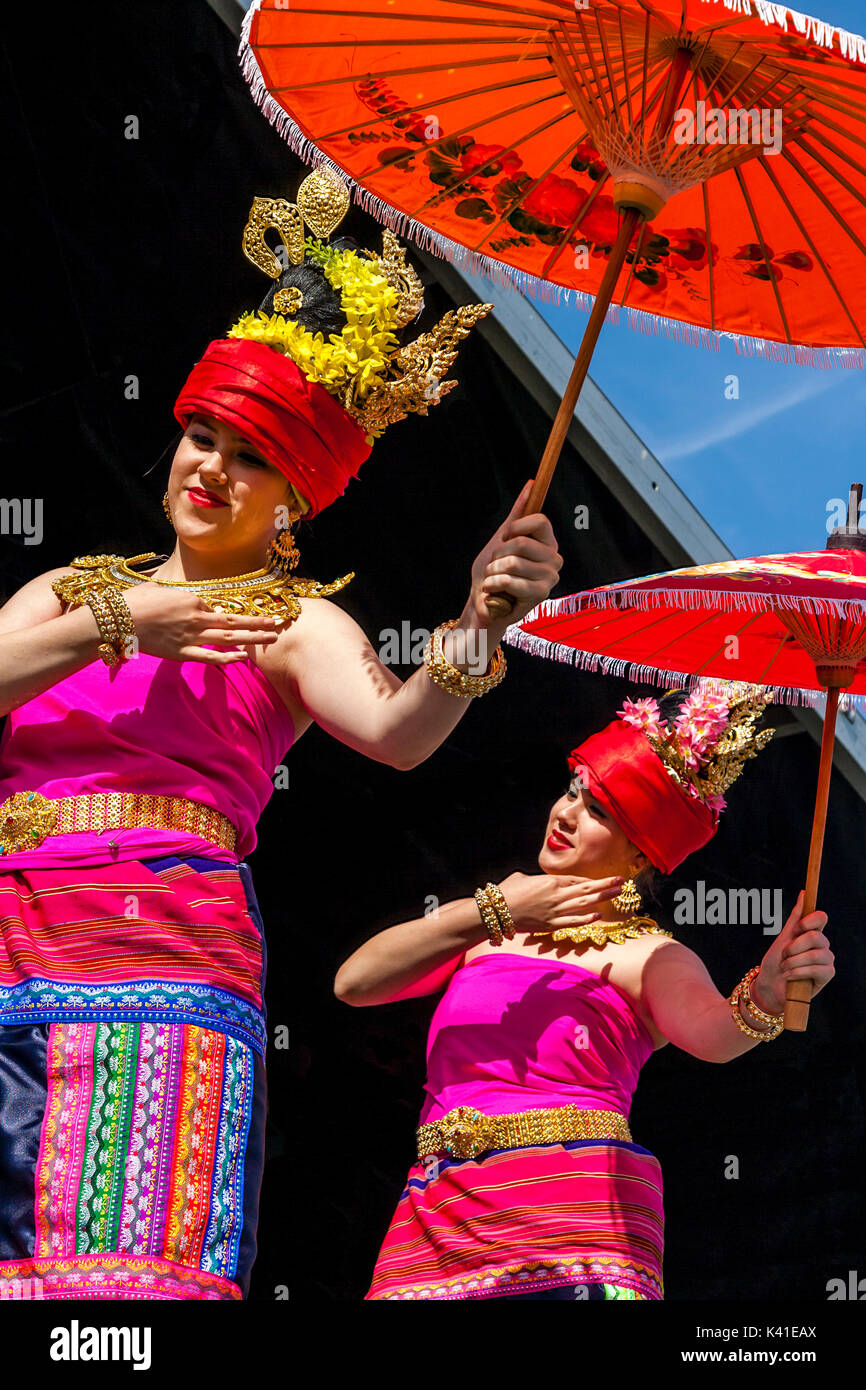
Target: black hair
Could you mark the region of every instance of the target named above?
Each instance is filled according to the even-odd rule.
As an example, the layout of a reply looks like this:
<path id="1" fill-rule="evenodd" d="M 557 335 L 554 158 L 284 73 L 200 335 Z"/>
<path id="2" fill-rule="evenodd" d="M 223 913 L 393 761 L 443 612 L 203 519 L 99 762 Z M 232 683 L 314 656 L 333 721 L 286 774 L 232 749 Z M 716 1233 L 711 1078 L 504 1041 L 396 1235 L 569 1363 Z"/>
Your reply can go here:
<path id="1" fill-rule="evenodd" d="M 683 705 L 691 692 L 683 689 L 679 689 L 666 692 L 663 696 L 656 698 L 663 722 L 672 723 L 680 714 Z"/>
<path id="2" fill-rule="evenodd" d="M 161 465 L 167 454 L 171 453 L 173 457 L 184 434 L 184 430 L 178 430 L 152 465 L 141 476 L 146 477 Z"/>
<path id="3" fill-rule="evenodd" d="M 341 335 L 347 321 L 341 306 L 341 294 L 328 281 L 321 266 L 307 255 L 301 264 L 289 266 L 273 284 L 259 307 L 269 314 L 275 314 L 274 295 L 282 289 L 298 288 L 304 296 L 302 307 L 288 316 L 311 333 L 321 332 L 326 342 L 331 334 Z M 351 237 L 341 237 L 328 243 L 329 247 L 339 251 L 348 250 L 361 251 L 359 244 Z"/>
<path id="4" fill-rule="evenodd" d="M 313 334 L 320 332 L 327 342 L 331 334 L 340 335 L 348 322 L 341 306 L 341 293 L 333 287 L 325 276 L 323 267 L 306 255 L 304 261 L 296 266 L 290 265 L 271 286 L 259 308 L 270 315 L 278 311 L 274 309 L 274 295 L 283 289 L 298 288 L 304 296 L 301 308 L 288 316 Z M 423 313 L 423 305 L 412 321 L 394 332 L 400 345 L 417 333 L 417 324 Z M 340 251 L 350 250 L 360 253 L 364 250 L 353 237 L 343 236 L 327 243 L 328 247 Z"/>

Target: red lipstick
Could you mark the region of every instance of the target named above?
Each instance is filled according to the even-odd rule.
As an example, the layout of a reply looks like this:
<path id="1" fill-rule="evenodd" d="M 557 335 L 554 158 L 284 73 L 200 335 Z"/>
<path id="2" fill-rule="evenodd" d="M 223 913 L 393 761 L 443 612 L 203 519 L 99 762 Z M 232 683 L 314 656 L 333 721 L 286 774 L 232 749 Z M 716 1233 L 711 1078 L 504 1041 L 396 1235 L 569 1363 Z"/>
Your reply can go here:
<path id="1" fill-rule="evenodd" d="M 555 851 L 560 851 L 573 848 L 572 843 L 565 838 L 561 833 L 554 829 L 550 834 L 546 842 L 548 848 Z"/>
<path id="2" fill-rule="evenodd" d="M 215 494 L 203 489 L 195 487 L 188 489 L 188 496 L 194 505 L 205 507 L 225 507 L 229 505 L 226 501 L 219 497 Z"/>

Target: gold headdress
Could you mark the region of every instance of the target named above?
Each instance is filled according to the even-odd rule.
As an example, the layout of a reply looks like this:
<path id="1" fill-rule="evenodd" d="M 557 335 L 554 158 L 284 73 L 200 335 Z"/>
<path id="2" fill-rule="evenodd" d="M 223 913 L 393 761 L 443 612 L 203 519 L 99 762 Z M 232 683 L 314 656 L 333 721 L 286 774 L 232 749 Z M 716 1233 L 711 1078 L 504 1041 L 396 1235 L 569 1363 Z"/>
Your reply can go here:
<path id="1" fill-rule="evenodd" d="M 756 726 L 772 697 L 765 687 L 745 683 L 706 679 L 690 693 L 672 724 L 663 722 L 657 701 L 651 698 L 625 702 L 620 717 L 642 731 L 670 774 L 688 793 L 719 812 L 725 808 L 724 793 L 740 775 L 745 763 L 768 744 L 775 732 L 772 728 L 756 731 Z"/>
<path id="2" fill-rule="evenodd" d="M 389 426 L 410 413 L 424 414 L 458 383 L 443 379 L 457 354 L 457 345 L 494 305 L 482 302 L 449 310 L 433 328 L 402 348 L 396 332 L 416 318 L 424 303 L 423 287 L 414 269 L 406 263 L 404 248 L 389 229 L 382 230 L 382 253 L 331 248 L 325 242 L 347 213 L 350 200 L 346 185 L 330 166 L 322 164 L 300 183 L 296 205 L 282 199 L 255 197 L 243 235 L 243 252 L 256 266 L 277 281 L 284 268 L 264 238 L 271 227 L 279 233 L 291 265 L 298 266 L 306 259 L 319 263 L 330 286 L 339 291 L 346 322 L 341 334 L 311 333 L 293 318 L 303 305 L 303 292 L 297 287 L 275 291 L 274 315 L 261 310 L 244 314 L 227 334 L 267 344 L 289 356 L 309 380 L 321 383 L 364 430 L 369 444 Z M 304 236 L 305 225 L 314 235 Z"/>

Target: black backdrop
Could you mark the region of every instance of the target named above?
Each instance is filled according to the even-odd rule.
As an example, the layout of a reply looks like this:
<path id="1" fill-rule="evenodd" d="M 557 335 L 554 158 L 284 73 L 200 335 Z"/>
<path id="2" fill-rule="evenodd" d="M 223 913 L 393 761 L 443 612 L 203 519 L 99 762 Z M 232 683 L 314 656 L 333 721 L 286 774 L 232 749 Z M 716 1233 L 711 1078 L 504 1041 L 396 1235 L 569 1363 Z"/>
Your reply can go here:
<path id="1" fill-rule="evenodd" d="M 254 194 L 293 197 L 302 167 L 255 108 L 238 71 L 234 37 L 203 0 L 53 8 L 50 29 L 19 5 L 4 17 L 2 100 L 7 195 L 2 494 L 44 498 L 45 537 L 39 546 L 3 536 L 2 597 L 35 574 L 84 552 L 166 550 L 170 540 L 160 506 L 174 431 L 171 407 L 179 386 L 206 343 L 263 296 L 262 277 L 241 257 L 240 235 Z M 610 717 L 633 686 L 511 653 L 506 683 L 472 707 L 444 748 L 409 774 L 369 762 L 313 728 L 289 757 L 289 786 L 274 793 L 251 861 L 269 937 L 269 1025 L 289 1027 L 289 1050 L 270 1049 L 268 1153 L 252 1298 L 268 1301 L 285 1288 L 293 1301 L 360 1299 L 411 1158 L 431 1000 L 356 1011 L 332 999 L 334 971 L 354 946 L 378 928 L 423 912 L 428 894 L 446 900 L 517 868 L 532 871 L 547 808 L 563 787 L 566 750 Z M 663 1163 L 667 1221 L 667 1298 L 827 1298 L 827 1280 L 864 1272 L 863 1123 L 864 869 L 858 858 L 866 824 L 864 804 L 837 773 L 831 800 L 821 901 L 829 916 L 839 975 L 813 1007 L 810 1027 L 725 1066 L 706 1065 L 668 1046 L 645 1067 L 632 1112 L 632 1131 Z M 385 628 L 430 627 L 463 607 L 471 559 L 500 520 L 542 451 L 550 423 L 476 330 L 457 359 L 460 386 L 425 420 L 415 417 L 392 427 L 344 498 L 301 534 L 304 571 L 324 580 L 354 568 L 358 577 L 339 599 L 378 644 Z M 803 733 L 775 741 L 735 786 L 718 837 L 663 887 L 658 913 L 664 920 L 678 885 L 782 887 L 787 912 L 804 875 L 818 748 Z M 559 593 L 666 567 L 664 559 L 569 449 L 546 506 L 566 558 Z M 680 928 L 726 994 L 770 944 L 760 926 Z M 379 235 L 375 224 L 354 208 L 341 229 L 371 246 Z M 451 303 L 428 273 L 426 326 Z M 590 530 L 572 529 L 576 504 L 590 506 Z M 729 1155 L 739 1158 L 739 1178 L 724 1177 Z M 138 400 L 124 397 L 130 375 L 139 379 Z M 138 139 L 124 137 L 137 117 Z"/>

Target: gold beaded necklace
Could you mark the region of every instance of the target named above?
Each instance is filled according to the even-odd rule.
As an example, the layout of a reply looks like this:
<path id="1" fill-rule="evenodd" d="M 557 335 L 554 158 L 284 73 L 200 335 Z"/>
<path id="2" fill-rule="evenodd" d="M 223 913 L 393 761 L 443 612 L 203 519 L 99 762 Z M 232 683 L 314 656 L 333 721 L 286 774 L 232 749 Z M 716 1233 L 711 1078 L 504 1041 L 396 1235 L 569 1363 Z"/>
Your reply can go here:
<path id="1" fill-rule="evenodd" d="M 264 568 L 239 575 L 212 580 L 170 581 L 139 573 L 134 567 L 168 558 L 149 552 L 127 558 L 118 555 L 80 556 L 71 561 L 72 567 L 85 573 L 61 577 L 51 586 L 62 602 L 79 606 L 93 590 L 103 587 L 131 588 L 146 583 L 187 590 L 199 594 L 218 611 L 253 616 L 273 616 L 291 624 L 301 613 L 299 597 L 327 596 L 340 590 L 354 578 L 354 571 L 328 584 L 322 584 L 314 580 L 294 578 L 277 568 Z"/>

